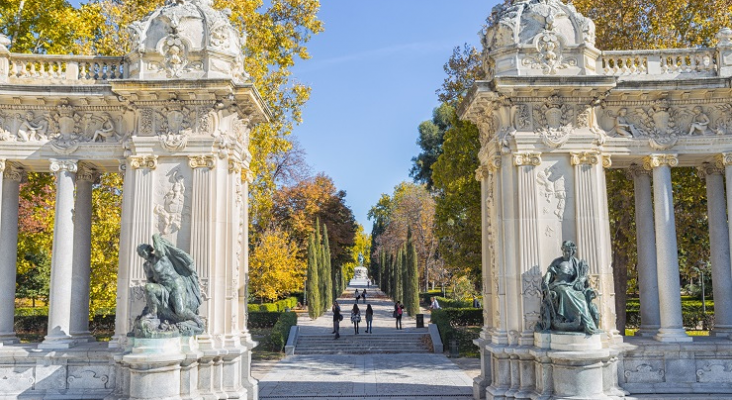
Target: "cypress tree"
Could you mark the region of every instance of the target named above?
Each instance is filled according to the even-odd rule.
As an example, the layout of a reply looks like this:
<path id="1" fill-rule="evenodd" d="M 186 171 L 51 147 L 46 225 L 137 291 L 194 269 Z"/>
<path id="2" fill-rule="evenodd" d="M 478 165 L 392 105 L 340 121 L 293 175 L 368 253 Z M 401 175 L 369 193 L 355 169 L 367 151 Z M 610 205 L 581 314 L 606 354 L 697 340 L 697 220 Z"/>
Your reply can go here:
<path id="1" fill-rule="evenodd" d="M 407 279 L 405 301 L 408 313 L 412 316 L 416 315 L 419 311 L 419 273 L 417 255 L 412 236 L 411 229 L 408 229 L 406 259 L 407 257 Z"/>
<path id="2" fill-rule="evenodd" d="M 401 300 L 404 305 L 406 310 L 408 300 L 409 296 L 408 290 L 409 286 L 408 284 L 409 278 L 408 280 L 407 247 L 405 242 L 402 246 L 402 263 L 401 274 L 402 278 L 401 281 L 402 293 Z"/>
<path id="3" fill-rule="evenodd" d="M 394 294 L 392 290 L 393 288 L 394 278 L 393 269 L 394 271 L 393 264 L 393 256 L 388 253 L 385 254 L 386 264 L 387 270 L 385 284 L 385 292 L 389 297 L 393 298 Z"/>
<path id="4" fill-rule="evenodd" d="M 322 309 L 321 306 L 321 297 L 319 289 L 319 277 L 317 257 L 317 249 L 315 243 L 315 238 L 312 233 L 309 238 L 308 245 L 307 283 L 308 311 L 309 316 L 313 319 L 315 319 L 319 316 Z"/>
<path id="5" fill-rule="evenodd" d="M 400 248 L 397 253 L 394 265 L 395 265 L 394 272 L 395 279 L 394 282 L 394 300 L 397 301 L 403 302 L 403 268 L 404 264 L 403 255 L 403 248 Z"/>
<path id="6" fill-rule="evenodd" d="M 323 228 L 323 250 L 321 254 L 322 270 L 321 279 L 323 279 L 323 289 L 324 301 L 323 306 L 324 312 L 333 302 L 334 293 L 333 282 L 333 274 L 331 266 L 331 255 L 327 227 L 324 223 Z"/>

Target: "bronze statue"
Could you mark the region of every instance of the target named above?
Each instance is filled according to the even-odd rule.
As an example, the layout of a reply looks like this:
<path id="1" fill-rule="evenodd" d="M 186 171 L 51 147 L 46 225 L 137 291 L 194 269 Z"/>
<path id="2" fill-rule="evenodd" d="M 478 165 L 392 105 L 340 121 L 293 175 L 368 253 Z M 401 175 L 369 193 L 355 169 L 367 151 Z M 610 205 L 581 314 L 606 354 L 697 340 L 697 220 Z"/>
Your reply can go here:
<path id="1" fill-rule="evenodd" d="M 580 260 L 575 257 L 577 249 L 575 243 L 566 240 L 562 245 L 563 256 L 554 260 L 542 280 L 542 300 L 540 314 L 540 320 L 536 327 L 536 331 L 583 332 L 590 334 L 599 333 L 599 313 L 592 300 L 597 297 L 597 292 L 590 286 L 588 278 L 589 266 L 585 260 Z"/>
<path id="2" fill-rule="evenodd" d="M 132 334 L 137 337 L 159 337 L 180 334 L 186 336 L 194 336 L 204 332 L 204 323 L 198 313 L 202 300 L 198 278 L 193 260 L 189 254 L 177 248 L 157 233 L 153 237 L 153 245 L 141 244 L 137 249 L 138 254 L 145 259 L 144 270 L 148 281 L 145 285 L 144 289 L 146 300 L 146 306 L 141 315 L 136 319 Z"/>

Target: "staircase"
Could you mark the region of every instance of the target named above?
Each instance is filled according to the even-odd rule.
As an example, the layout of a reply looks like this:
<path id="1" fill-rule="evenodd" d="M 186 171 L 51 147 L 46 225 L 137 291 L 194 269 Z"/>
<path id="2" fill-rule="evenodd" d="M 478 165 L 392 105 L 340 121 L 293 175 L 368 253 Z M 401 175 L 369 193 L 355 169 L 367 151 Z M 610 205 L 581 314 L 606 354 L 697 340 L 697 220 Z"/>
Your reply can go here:
<path id="1" fill-rule="evenodd" d="M 342 335 L 339 339 L 335 340 L 333 335 L 302 335 L 298 337 L 295 351 L 295 355 L 338 354 L 380 354 L 403 353 L 430 353 L 429 343 L 429 335 L 425 333 L 395 333 L 393 334 L 374 334 Z"/>

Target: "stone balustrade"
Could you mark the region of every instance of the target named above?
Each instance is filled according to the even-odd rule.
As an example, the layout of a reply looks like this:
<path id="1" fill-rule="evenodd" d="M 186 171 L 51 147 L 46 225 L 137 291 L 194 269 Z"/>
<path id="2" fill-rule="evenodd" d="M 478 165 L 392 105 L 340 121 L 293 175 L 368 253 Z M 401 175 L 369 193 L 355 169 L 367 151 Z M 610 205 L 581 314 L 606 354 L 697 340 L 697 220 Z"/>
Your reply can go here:
<path id="1" fill-rule="evenodd" d="M 124 57 L 77 56 L 71 55 L 52 55 L 22 54 L 10 53 L 9 60 L 8 81 L 12 83 L 31 84 L 63 83 L 70 84 L 92 84 L 106 81 L 122 79 L 126 77 L 127 66 Z"/>
<path id="2" fill-rule="evenodd" d="M 709 76 L 715 76 L 718 72 L 716 48 L 701 48 L 699 49 L 675 49 L 653 50 L 634 50 L 606 51 L 601 54 L 597 61 L 597 69 L 602 75 L 619 76 L 638 77 L 656 75 L 666 75 L 691 74 Z"/>

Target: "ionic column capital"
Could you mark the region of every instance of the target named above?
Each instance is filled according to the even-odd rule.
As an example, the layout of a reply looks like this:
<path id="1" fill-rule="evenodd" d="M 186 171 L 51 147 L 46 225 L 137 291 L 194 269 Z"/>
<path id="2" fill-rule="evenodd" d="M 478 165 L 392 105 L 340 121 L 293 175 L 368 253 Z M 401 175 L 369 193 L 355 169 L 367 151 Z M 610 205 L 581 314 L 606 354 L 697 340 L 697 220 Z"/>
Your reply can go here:
<path id="1" fill-rule="evenodd" d="M 633 179 L 642 176 L 652 176 L 652 174 L 650 170 L 644 168 L 643 166 L 634 163 L 630 165 L 630 166 L 626 171 L 626 175 L 628 179 Z"/>
<path id="2" fill-rule="evenodd" d="M 228 172 L 232 174 L 237 173 L 241 173 L 242 169 L 242 163 L 239 161 L 230 158 L 228 161 Z"/>
<path id="3" fill-rule="evenodd" d="M 132 156 L 128 157 L 128 161 L 129 165 L 132 169 L 143 169 L 143 168 L 152 170 L 156 169 L 158 161 L 158 155 L 140 155 L 138 156 Z"/>
<path id="4" fill-rule="evenodd" d="M 475 177 L 476 181 L 481 182 L 488 177 L 488 175 L 490 172 L 487 166 L 488 165 L 483 164 L 476 169 L 475 173 Z"/>
<path id="5" fill-rule="evenodd" d="M 697 172 L 698 176 L 702 179 L 706 179 L 707 176 L 715 174 L 722 175 L 724 174 L 724 167 L 720 167 L 717 163 L 704 162 L 701 166 L 697 166 Z"/>
<path id="6" fill-rule="evenodd" d="M 50 159 L 51 162 L 49 167 L 51 172 L 54 173 L 66 171 L 66 172 L 75 173 L 78 171 L 78 160 L 64 160 Z"/>
<path id="7" fill-rule="evenodd" d="M 199 168 L 204 168 L 213 169 L 216 165 L 216 160 L 214 156 L 210 155 L 197 155 L 195 156 L 189 156 L 189 166 L 194 169 Z"/>
<path id="8" fill-rule="evenodd" d="M 82 181 L 94 183 L 98 183 L 101 176 L 101 172 L 92 164 L 86 163 L 79 163 L 77 176 L 76 177 L 77 182 Z"/>
<path id="9" fill-rule="evenodd" d="M 732 165 L 732 153 L 725 153 L 721 154 L 718 154 L 715 158 L 715 163 L 717 167 L 722 168 Z"/>
<path id="10" fill-rule="evenodd" d="M 249 184 L 253 183 L 254 179 L 254 175 L 253 173 L 248 166 L 242 166 L 242 168 L 241 170 L 244 175 L 246 180 Z"/>
<path id="11" fill-rule="evenodd" d="M 648 170 L 663 166 L 674 167 L 678 165 L 678 158 L 676 154 L 651 154 L 653 155 L 646 156 L 643 160 L 643 167 Z"/>
<path id="12" fill-rule="evenodd" d="M 14 181 L 21 183 L 25 181 L 27 174 L 25 168 L 21 165 L 17 163 L 9 162 L 4 162 L 4 171 L 3 173 L 4 179 Z"/>
<path id="13" fill-rule="evenodd" d="M 602 163 L 603 168 L 608 168 L 613 165 L 609 155 L 600 153 L 595 151 L 590 152 L 570 152 L 570 162 L 572 166 L 576 166 L 581 164 L 596 165 Z"/>
<path id="14" fill-rule="evenodd" d="M 541 157 L 541 153 L 537 152 L 526 152 L 522 153 L 518 153 L 514 154 L 513 161 L 515 166 L 539 166 L 542 161 Z"/>

